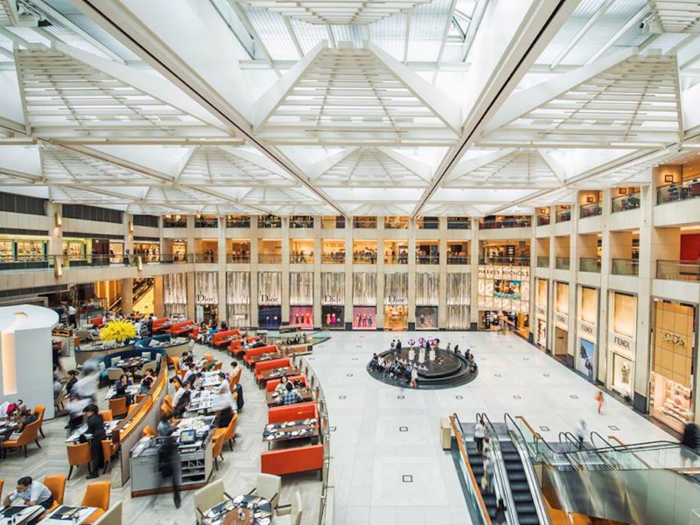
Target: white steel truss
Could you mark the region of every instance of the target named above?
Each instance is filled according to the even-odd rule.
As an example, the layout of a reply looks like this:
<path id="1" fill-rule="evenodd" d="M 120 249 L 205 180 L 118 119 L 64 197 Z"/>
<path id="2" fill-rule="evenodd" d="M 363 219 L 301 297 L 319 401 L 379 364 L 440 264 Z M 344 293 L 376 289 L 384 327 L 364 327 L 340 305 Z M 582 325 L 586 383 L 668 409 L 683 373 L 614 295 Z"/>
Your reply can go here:
<path id="1" fill-rule="evenodd" d="M 647 0 L 650 7 L 654 15 L 654 23 L 650 25 L 651 32 L 668 33 L 700 33 L 700 1 L 696 0 Z"/>
<path id="2" fill-rule="evenodd" d="M 518 93 L 502 109 L 488 128 L 479 144 L 502 145 L 526 143 L 543 147 L 584 147 L 655 148 L 679 141 L 683 130 L 678 69 L 675 56 L 647 56 L 633 55 L 619 63 L 611 58 L 612 65 L 588 78 L 579 78 L 589 69 L 595 71 L 597 64 L 584 67 Z M 578 80 L 575 85 L 567 86 L 568 79 Z M 529 108 L 528 102 L 537 106 Z"/>
<path id="3" fill-rule="evenodd" d="M 11 26 L 16 25 L 18 20 L 17 11 L 15 7 L 15 0 L 0 0 L 0 26 Z"/>
<path id="4" fill-rule="evenodd" d="M 376 49 L 359 49 L 350 46 L 339 48 L 320 48 L 305 67 L 289 72 L 293 79 L 283 77 L 278 81 L 285 89 L 275 86 L 259 100 L 267 107 L 260 116 L 256 114 L 255 120 L 259 123 L 257 136 L 265 141 L 280 145 L 324 144 L 329 145 L 451 145 L 455 140 L 460 112 L 459 107 L 422 79 L 388 56 L 380 57 Z M 272 104 L 271 97 L 277 97 Z"/>
<path id="5" fill-rule="evenodd" d="M 68 46 L 60 46 L 61 50 L 44 48 L 16 49 L 15 58 L 23 99 L 26 123 L 32 135 L 74 143 L 102 141 L 135 143 L 152 141 L 181 143 L 201 139 L 216 139 L 228 142 L 240 142 L 228 133 L 176 106 L 155 95 L 104 72 L 61 51 L 68 51 Z M 118 63 L 111 66 L 136 75 L 140 73 Z M 152 77 L 145 79 L 151 82 L 158 80 Z"/>
<path id="6" fill-rule="evenodd" d="M 139 185 L 144 181 L 144 175 L 98 158 L 82 154 L 63 147 L 50 145 L 40 148 L 42 174 L 48 184 L 54 185 L 67 184 L 79 184 L 85 186 L 94 185 L 126 185 L 130 186 Z"/>
<path id="7" fill-rule="evenodd" d="M 235 0 L 236 2 L 248 4 L 254 7 L 261 7 L 283 15 L 314 24 L 344 25 L 349 24 L 359 25 L 368 24 L 400 12 L 411 10 L 416 5 L 429 2 L 431 0 L 375 0 L 371 1 L 361 0 Z"/>

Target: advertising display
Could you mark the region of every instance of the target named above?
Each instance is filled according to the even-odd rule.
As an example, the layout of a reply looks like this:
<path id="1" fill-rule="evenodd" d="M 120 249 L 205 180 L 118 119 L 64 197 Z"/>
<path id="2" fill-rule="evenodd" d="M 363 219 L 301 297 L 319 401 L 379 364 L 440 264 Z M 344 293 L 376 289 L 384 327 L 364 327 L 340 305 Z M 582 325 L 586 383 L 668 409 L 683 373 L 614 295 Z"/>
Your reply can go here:
<path id="1" fill-rule="evenodd" d="M 289 322 L 290 326 L 296 326 L 305 329 L 313 329 L 313 306 L 290 306 L 290 317 Z"/>
<path id="2" fill-rule="evenodd" d="M 650 412 L 652 416 L 680 432 L 683 432 L 685 425 L 694 421 L 694 398 L 693 371 L 696 355 L 695 341 L 696 335 L 694 330 L 697 308 L 691 305 L 655 299 L 653 307 L 653 321 L 652 354 L 650 380 Z"/>
<path id="3" fill-rule="evenodd" d="M 568 352 L 568 325 L 569 303 L 569 287 L 568 283 L 556 282 L 554 288 L 555 295 L 554 300 L 554 350 L 553 355 L 566 364 Z"/>
<path id="4" fill-rule="evenodd" d="M 290 306 L 309 306 L 313 305 L 313 272 L 290 272 Z"/>
<path id="5" fill-rule="evenodd" d="M 281 272 L 259 272 L 258 277 L 258 306 L 277 306 L 281 305 L 282 297 L 282 276 Z"/>
<path id="6" fill-rule="evenodd" d="M 281 306 L 260 306 L 258 312 L 258 324 L 261 329 L 279 329 L 281 322 Z"/>
<path id="7" fill-rule="evenodd" d="M 521 281 L 509 281 L 500 279 L 496 279 L 494 282 L 494 296 L 498 298 L 509 299 L 521 299 Z"/>
<path id="8" fill-rule="evenodd" d="M 446 295 L 447 309 L 446 324 L 445 328 L 449 330 L 465 330 L 470 328 L 470 274 L 466 273 L 447 273 L 447 278 Z"/>
<path id="9" fill-rule="evenodd" d="M 484 309 L 529 314 L 530 274 L 530 267 L 510 266 L 499 266 L 481 265 L 479 269 L 477 285 L 477 297 L 479 309 Z"/>
<path id="10" fill-rule="evenodd" d="M 416 330 L 435 330 L 438 326 L 438 306 L 416 306 Z"/>
<path id="11" fill-rule="evenodd" d="M 353 305 L 358 306 L 376 306 L 377 302 L 376 296 L 377 294 L 377 277 L 376 273 L 368 272 L 358 272 L 353 274 Z"/>
<path id="12" fill-rule="evenodd" d="M 535 342 L 538 347 L 543 350 L 547 350 L 547 345 L 548 325 L 547 321 L 548 309 L 548 299 L 549 281 L 545 279 L 536 279 L 536 327 Z"/>
<path id="13" fill-rule="evenodd" d="M 344 329 L 345 279 L 345 273 L 321 273 L 321 280 L 322 325 L 325 329 Z"/>
<path id="14" fill-rule="evenodd" d="M 234 328 L 248 327 L 251 326 L 250 311 L 250 295 L 251 281 L 249 272 L 227 272 L 227 299 L 228 321 L 229 327 Z"/>
<path id="15" fill-rule="evenodd" d="M 384 286 L 384 329 L 392 331 L 402 331 L 408 329 L 408 273 L 390 273 L 385 275 Z"/>
<path id="16" fill-rule="evenodd" d="M 634 374 L 636 340 L 637 299 L 635 295 L 611 291 L 609 296 L 608 349 L 607 361 L 609 370 L 607 381 L 607 386 L 622 396 L 629 404 L 633 401 L 633 388 L 632 381 Z"/>
<path id="17" fill-rule="evenodd" d="M 579 286 L 577 292 L 577 333 L 578 349 L 575 361 L 575 367 L 581 373 L 590 381 L 596 380 L 597 366 L 596 346 L 597 344 L 598 302 L 598 289 L 584 286 Z"/>
<path id="18" fill-rule="evenodd" d="M 576 362 L 576 368 L 585 375 L 589 381 L 594 381 L 595 343 L 584 339 L 579 339 L 579 347 Z"/>
<path id="19" fill-rule="evenodd" d="M 377 310 L 376 307 L 364 306 L 355 306 L 353 309 L 353 330 L 376 330 L 376 314 Z"/>
<path id="20" fill-rule="evenodd" d="M 439 283 L 439 273 L 416 273 L 416 307 L 415 318 L 416 322 L 415 327 L 418 330 L 432 330 L 438 328 Z"/>

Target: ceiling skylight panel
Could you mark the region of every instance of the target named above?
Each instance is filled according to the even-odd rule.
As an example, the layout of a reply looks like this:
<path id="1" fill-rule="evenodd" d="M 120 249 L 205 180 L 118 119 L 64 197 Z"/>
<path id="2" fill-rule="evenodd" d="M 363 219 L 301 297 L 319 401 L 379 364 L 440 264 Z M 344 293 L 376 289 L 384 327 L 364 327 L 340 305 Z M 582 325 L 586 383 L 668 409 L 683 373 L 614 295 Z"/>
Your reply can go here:
<path id="1" fill-rule="evenodd" d="M 110 58 L 98 48 L 73 32 L 63 27 L 57 26 L 54 25 L 46 28 L 47 32 L 51 33 L 58 39 L 73 47 L 106 59 Z"/>
<path id="2" fill-rule="evenodd" d="M 312 24 L 292 18 L 290 20 L 291 26 L 295 34 L 304 53 L 304 54 L 309 53 L 320 41 L 329 40 L 327 26 Z"/>
<path id="3" fill-rule="evenodd" d="M 6 28 L 11 32 L 30 43 L 37 43 L 45 45 L 50 47 L 50 40 L 39 34 L 29 27 L 24 27 L 14 26 Z"/>
<path id="4" fill-rule="evenodd" d="M 336 43 L 345 42 L 353 42 L 357 48 L 363 47 L 365 41 L 370 40 L 368 26 L 362 25 L 333 25 L 332 30 Z"/>
<path id="5" fill-rule="evenodd" d="M 403 14 L 397 14 L 388 18 L 375 22 L 371 27 L 371 41 L 398 60 L 403 61 L 404 59 L 405 40 L 407 36 L 406 29 L 407 15 Z"/>
<path id="6" fill-rule="evenodd" d="M 277 13 L 259 8 L 253 8 L 243 3 L 243 7 L 247 16 L 254 27 L 268 52 L 273 60 L 298 60 L 298 55 L 292 38 L 287 29 L 281 16 Z"/>
<path id="7" fill-rule="evenodd" d="M 412 61 L 424 61 L 429 62 L 438 60 L 445 32 L 451 13 L 451 0 L 436 0 L 433 2 L 416 7 L 411 14 L 410 34 L 407 60 Z"/>

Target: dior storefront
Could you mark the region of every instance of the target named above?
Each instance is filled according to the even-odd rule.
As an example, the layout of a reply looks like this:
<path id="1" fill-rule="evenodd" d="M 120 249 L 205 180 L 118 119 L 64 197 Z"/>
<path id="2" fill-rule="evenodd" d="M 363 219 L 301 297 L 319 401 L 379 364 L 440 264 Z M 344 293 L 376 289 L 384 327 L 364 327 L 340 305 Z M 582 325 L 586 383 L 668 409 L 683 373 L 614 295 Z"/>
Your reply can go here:
<path id="1" fill-rule="evenodd" d="M 377 298 L 377 277 L 376 273 L 370 272 L 357 272 L 353 274 L 353 330 L 376 330 Z"/>
<path id="2" fill-rule="evenodd" d="M 416 313 L 415 317 L 416 321 L 416 330 L 434 330 L 438 328 L 439 283 L 439 273 L 416 273 Z"/>
<path id="3" fill-rule="evenodd" d="M 290 326 L 300 327 L 304 329 L 313 329 L 313 272 L 292 272 L 290 275 L 290 317 L 289 322 Z"/>
<path id="4" fill-rule="evenodd" d="M 470 273 L 447 273 L 446 299 L 447 305 L 446 329 L 451 330 L 466 330 L 470 328 Z"/>
<path id="5" fill-rule="evenodd" d="M 182 272 L 177 274 L 167 274 L 163 276 L 164 302 L 164 312 L 166 317 L 171 317 L 175 315 L 187 315 L 187 275 Z"/>
<path id="6" fill-rule="evenodd" d="M 251 327 L 251 304 L 250 300 L 251 286 L 250 272 L 227 272 L 227 299 L 228 319 L 229 327 Z"/>
<path id="7" fill-rule="evenodd" d="M 218 319 L 218 305 L 219 301 L 218 292 L 218 272 L 195 272 L 195 321 L 198 323 L 204 322 L 209 323 Z"/>
<path id="8" fill-rule="evenodd" d="M 336 272 L 338 273 L 321 273 L 322 326 L 327 329 L 333 329 L 340 330 L 344 329 L 345 280 L 345 273 Z"/>
<path id="9" fill-rule="evenodd" d="M 384 330 L 391 331 L 403 331 L 408 330 L 408 273 L 387 273 L 384 277 Z"/>
<path id="10" fill-rule="evenodd" d="M 258 277 L 258 326 L 263 329 L 278 329 L 281 324 L 282 284 L 282 276 L 281 272 L 259 272 Z"/>

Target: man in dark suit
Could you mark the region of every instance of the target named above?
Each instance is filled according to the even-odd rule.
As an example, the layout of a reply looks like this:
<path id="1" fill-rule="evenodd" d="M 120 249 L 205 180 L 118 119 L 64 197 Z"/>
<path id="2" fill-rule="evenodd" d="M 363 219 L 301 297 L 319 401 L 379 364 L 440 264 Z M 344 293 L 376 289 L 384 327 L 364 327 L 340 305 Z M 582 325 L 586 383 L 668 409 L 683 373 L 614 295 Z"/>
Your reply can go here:
<path id="1" fill-rule="evenodd" d="M 93 479 L 98 477 L 100 470 L 104 465 L 104 459 L 102 449 L 102 440 L 107 439 L 103 417 L 99 414 L 98 407 L 94 404 L 90 404 L 83 410 L 87 419 L 87 429 L 83 437 L 89 440 L 92 462 L 92 471 L 87 477 L 87 479 Z"/>

